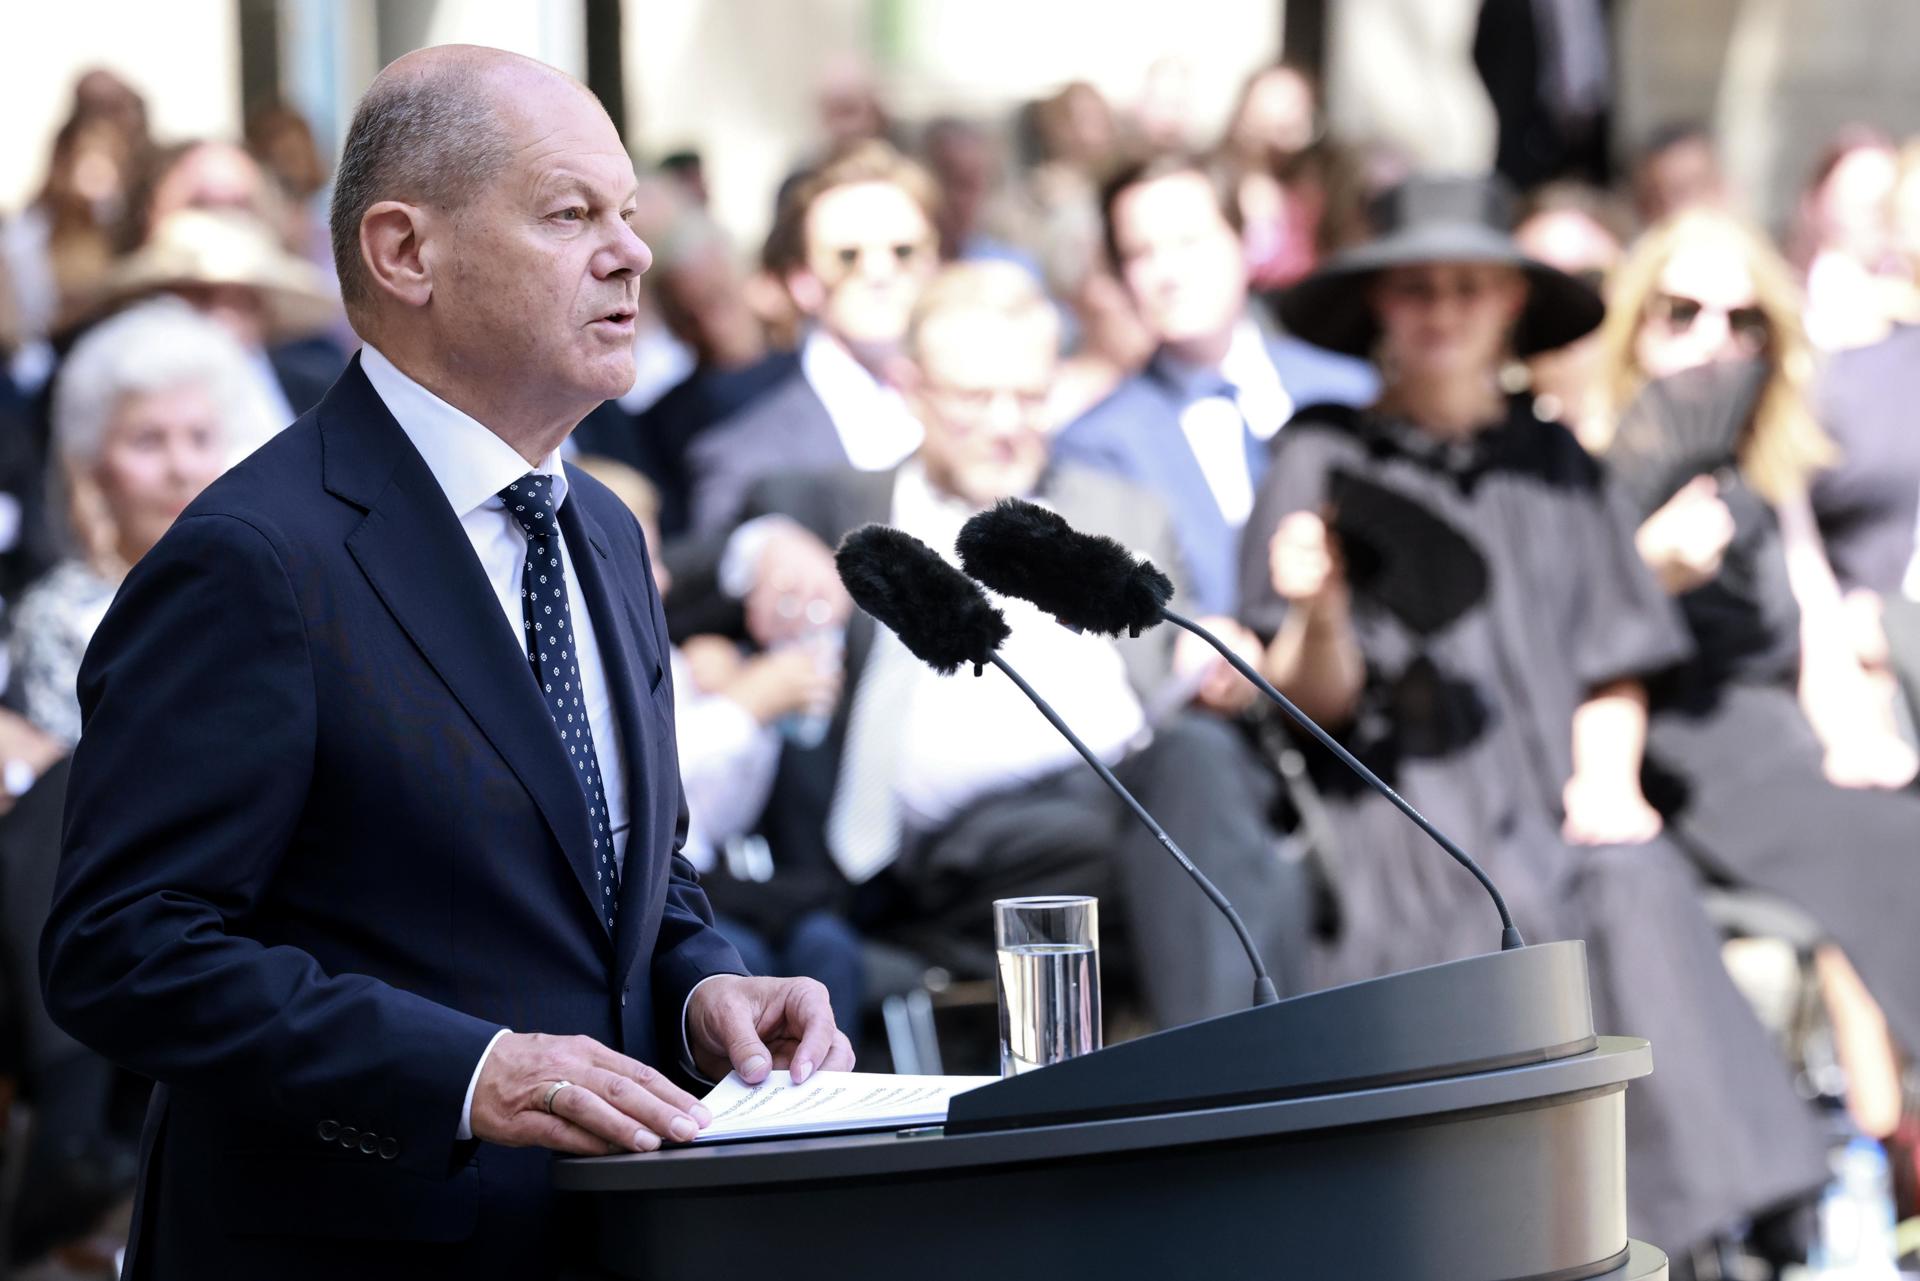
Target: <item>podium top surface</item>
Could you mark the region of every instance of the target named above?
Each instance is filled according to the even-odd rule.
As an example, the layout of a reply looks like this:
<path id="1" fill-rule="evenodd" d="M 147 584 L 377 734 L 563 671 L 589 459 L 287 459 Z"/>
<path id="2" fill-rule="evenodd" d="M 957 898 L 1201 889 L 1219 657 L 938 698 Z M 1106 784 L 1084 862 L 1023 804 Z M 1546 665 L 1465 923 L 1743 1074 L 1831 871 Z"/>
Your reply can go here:
<path id="1" fill-rule="evenodd" d="M 1583 942 L 1563 941 L 1483 954 L 1300 995 L 1162 1031 L 984 1087 L 955 1099 L 945 1126 L 950 1134 L 996 1131 L 1024 1126 L 1180 1111 L 1346 1092 L 1373 1087 L 1467 1075 L 1583 1054 L 1596 1045 Z"/>
<path id="2" fill-rule="evenodd" d="M 1615 1089 L 1652 1071 L 1649 1043 L 1635 1038 L 1601 1037 L 1593 1049 L 1567 1057 L 1458 1076 L 1173 1113 L 1108 1118 L 970 1134 L 948 1134 L 936 1129 L 726 1143 L 662 1149 L 653 1153 L 559 1160 L 554 1167 L 554 1185 L 565 1191 L 610 1193 L 653 1190 L 736 1189 L 743 1185 L 900 1175 L 983 1165 L 1013 1164 L 1176 1146 L 1209 1144 L 1291 1133 L 1300 1134 L 1534 1104 L 1542 1100 Z"/>

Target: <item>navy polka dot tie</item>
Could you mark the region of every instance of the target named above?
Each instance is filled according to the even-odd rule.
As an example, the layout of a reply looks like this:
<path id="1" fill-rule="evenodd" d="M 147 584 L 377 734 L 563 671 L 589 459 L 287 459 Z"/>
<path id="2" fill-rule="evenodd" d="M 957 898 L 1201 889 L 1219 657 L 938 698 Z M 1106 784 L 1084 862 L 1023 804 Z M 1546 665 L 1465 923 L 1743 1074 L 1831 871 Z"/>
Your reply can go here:
<path id="1" fill-rule="evenodd" d="M 499 493 L 509 513 L 525 530 L 528 540 L 521 595 L 529 660 L 580 783 L 588 809 L 596 880 L 600 889 L 602 914 L 612 929 L 617 911 L 618 866 L 614 859 L 607 806 L 592 734 L 582 698 L 578 659 L 561 559 L 561 534 L 552 495 L 552 477 L 531 472 Z"/>

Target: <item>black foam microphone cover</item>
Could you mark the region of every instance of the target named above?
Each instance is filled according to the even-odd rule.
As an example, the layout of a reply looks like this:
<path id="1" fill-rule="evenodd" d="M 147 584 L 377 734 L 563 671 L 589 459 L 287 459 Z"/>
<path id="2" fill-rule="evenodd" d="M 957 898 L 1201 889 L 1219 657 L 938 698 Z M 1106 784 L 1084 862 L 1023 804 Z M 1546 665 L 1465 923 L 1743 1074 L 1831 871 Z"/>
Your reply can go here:
<path id="1" fill-rule="evenodd" d="M 978 585 L 919 540 L 899 530 L 872 523 L 846 535 L 835 555 L 838 572 L 854 603 L 895 634 L 912 654 L 942 674 L 950 674 L 962 665 L 985 666 L 1010 633 L 1003 615 L 986 597 Z"/>
<path id="2" fill-rule="evenodd" d="M 1071 627 L 1106 635 L 1137 634 L 1161 621 L 1162 610 L 1173 594 L 1173 585 L 1164 573 L 1111 538 L 1077 531 L 1057 513 L 1022 499 L 1007 499 L 968 520 L 955 544 L 965 571 L 994 592 L 1028 601 Z"/>

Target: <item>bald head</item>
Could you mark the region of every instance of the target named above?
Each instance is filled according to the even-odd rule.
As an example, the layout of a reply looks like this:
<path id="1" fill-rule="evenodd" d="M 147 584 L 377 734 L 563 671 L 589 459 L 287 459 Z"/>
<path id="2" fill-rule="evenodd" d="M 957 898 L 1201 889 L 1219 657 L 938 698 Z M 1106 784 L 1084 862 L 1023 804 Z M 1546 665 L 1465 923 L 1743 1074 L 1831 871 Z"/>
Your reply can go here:
<path id="1" fill-rule="evenodd" d="M 445 45 L 414 51 L 386 66 L 363 95 L 349 129 L 335 181 L 330 214 L 332 248 L 344 303 L 357 324 L 373 297 L 360 246 L 361 223 L 373 204 L 393 200 L 459 211 L 499 175 L 514 153 L 527 100 L 559 92 L 592 96 L 585 86 L 555 68 L 518 54 L 479 46 Z"/>

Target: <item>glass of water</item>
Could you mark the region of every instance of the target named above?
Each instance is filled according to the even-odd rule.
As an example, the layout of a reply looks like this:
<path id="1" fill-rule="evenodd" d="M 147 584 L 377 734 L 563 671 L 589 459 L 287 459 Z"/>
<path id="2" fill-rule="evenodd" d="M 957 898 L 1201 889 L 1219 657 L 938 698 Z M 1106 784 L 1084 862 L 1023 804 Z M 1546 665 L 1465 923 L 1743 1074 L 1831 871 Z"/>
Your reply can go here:
<path id="1" fill-rule="evenodd" d="M 1011 1076 L 1102 1048 L 1102 1023 L 1098 951 L 1098 900 L 1088 896 L 1048 896 L 997 900 L 994 904 L 1002 1075 Z"/>

